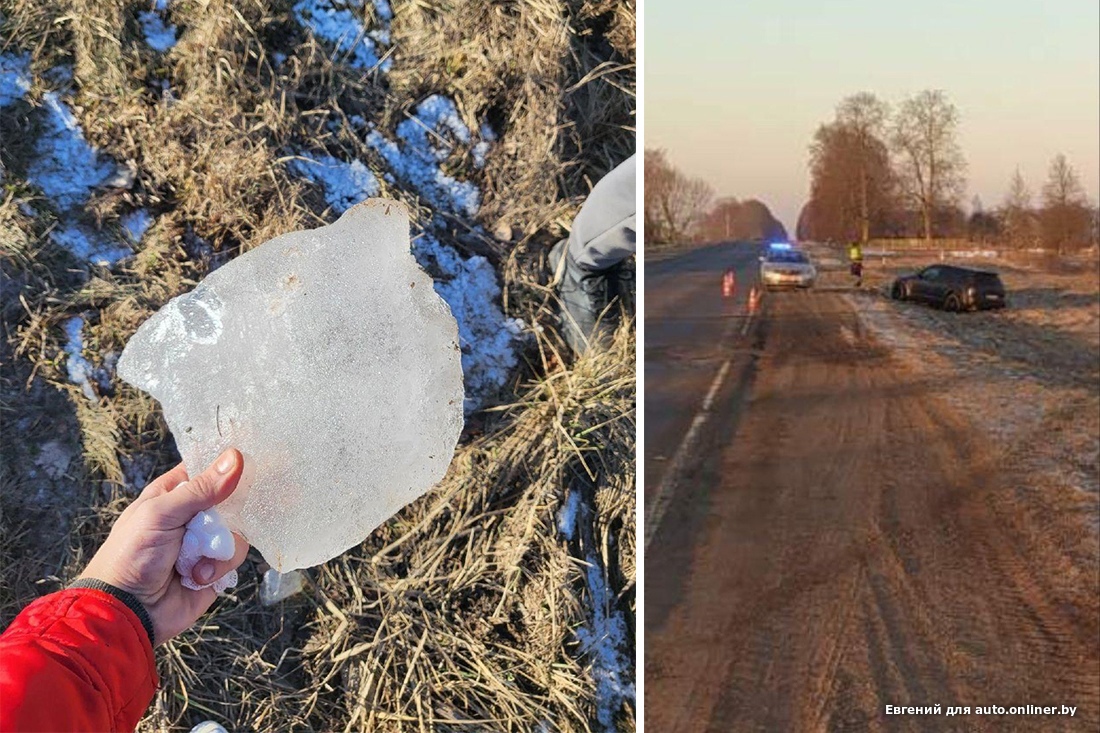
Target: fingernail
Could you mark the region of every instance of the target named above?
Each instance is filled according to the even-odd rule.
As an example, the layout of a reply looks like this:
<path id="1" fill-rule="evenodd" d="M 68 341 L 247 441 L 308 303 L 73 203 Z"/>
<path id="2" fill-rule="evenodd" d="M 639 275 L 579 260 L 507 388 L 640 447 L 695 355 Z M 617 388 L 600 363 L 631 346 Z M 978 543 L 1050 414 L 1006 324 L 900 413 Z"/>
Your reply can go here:
<path id="1" fill-rule="evenodd" d="M 196 581 L 201 584 L 207 584 L 212 582 L 215 571 L 214 564 L 207 562 L 200 562 L 195 567 L 193 571 L 193 576 Z"/>
<path id="2" fill-rule="evenodd" d="M 228 474 L 233 468 L 235 461 L 235 457 L 232 451 L 225 451 L 218 460 L 215 466 L 216 471 L 222 474 Z"/>

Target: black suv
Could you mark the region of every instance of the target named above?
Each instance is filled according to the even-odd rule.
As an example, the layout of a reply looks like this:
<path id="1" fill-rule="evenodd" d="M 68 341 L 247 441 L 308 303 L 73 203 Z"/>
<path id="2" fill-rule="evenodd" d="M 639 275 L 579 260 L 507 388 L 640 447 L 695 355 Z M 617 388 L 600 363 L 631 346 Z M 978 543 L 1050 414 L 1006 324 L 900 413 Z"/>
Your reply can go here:
<path id="1" fill-rule="evenodd" d="M 949 265 L 931 265 L 914 274 L 897 278 L 892 286 L 891 295 L 895 300 L 910 300 L 924 302 L 951 311 L 975 310 L 987 308 L 1003 308 L 1006 304 L 1006 295 L 1004 286 L 998 274 L 994 272 Z"/>

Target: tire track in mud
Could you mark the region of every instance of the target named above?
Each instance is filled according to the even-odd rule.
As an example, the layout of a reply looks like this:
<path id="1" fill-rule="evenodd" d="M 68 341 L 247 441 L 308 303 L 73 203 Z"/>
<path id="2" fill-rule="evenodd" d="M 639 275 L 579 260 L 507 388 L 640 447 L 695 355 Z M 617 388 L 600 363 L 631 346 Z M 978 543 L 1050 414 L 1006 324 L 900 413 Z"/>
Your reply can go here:
<path id="1" fill-rule="evenodd" d="M 1095 567 L 1060 573 L 1068 561 L 1030 527 L 1030 516 L 1007 499 L 1010 482 L 997 450 L 946 405 L 933 385 L 920 382 L 865 332 L 851 308 L 834 293 L 774 295 L 766 305 L 763 324 L 770 332 L 741 427 L 721 452 L 705 459 L 719 466 L 714 486 L 698 487 L 688 501 L 706 501 L 706 518 L 694 536 L 664 535 L 693 544 L 682 593 L 660 628 L 646 631 L 646 725 L 655 731 L 1036 730 L 1096 730 L 1100 722 L 1100 653 L 1097 648 L 1097 605 L 1084 600 L 1097 592 Z M 1074 705 L 1076 717 L 885 716 L 885 705 Z M 1053 518 L 1042 529 L 1048 532 L 1072 518 Z"/>

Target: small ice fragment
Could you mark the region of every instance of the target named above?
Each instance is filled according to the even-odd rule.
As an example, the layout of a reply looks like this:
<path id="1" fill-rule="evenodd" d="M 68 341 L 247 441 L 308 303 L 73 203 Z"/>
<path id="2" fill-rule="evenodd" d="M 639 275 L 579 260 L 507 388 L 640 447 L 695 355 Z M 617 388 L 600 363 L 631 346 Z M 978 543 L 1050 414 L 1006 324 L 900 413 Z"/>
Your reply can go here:
<path id="1" fill-rule="evenodd" d="M 196 584 L 192 578 L 192 572 L 196 564 L 203 558 L 226 561 L 233 558 L 235 551 L 235 540 L 230 529 L 216 509 L 212 508 L 198 513 L 187 523 L 180 553 L 176 563 L 176 570 L 181 576 L 183 586 L 195 591 L 212 586 L 219 593 L 237 585 L 237 574 L 234 569 L 213 583 L 202 585 Z"/>
<path id="2" fill-rule="evenodd" d="M 302 575 L 300 571 L 296 570 L 285 573 L 280 573 L 272 567 L 264 573 L 260 591 L 260 597 L 262 605 L 271 605 L 287 598 L 301 591 L 302 587 Z"/>
<path id="3" fill-rule="evenodd" d="M 218 723 L 210 720 L 208 720 L 200 723 L 191 729 L 190 733 L 228 733 L 224 727 Z"/>

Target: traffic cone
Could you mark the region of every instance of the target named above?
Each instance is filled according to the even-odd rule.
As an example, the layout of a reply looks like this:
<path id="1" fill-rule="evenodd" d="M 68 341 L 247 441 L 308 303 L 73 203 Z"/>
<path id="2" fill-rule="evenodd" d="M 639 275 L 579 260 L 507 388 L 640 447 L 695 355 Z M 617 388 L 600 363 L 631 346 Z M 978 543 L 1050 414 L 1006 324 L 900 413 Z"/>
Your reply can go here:
<path id="1" fill-rule="evenodd" d="M 723 275 L 722 286 L 722 293 L 723 297 L 728 298 L 734 297 L 735 291 L 735 276 L 732 271 L 728 271 Z"/>
<path id="2" fill-rule="evenodd" d="M 760 298 L 759 292 L 755 284 L 750 291 L 748 301 L 748 309 L 751 314 L 755 314 L 758 309 Z"/>

